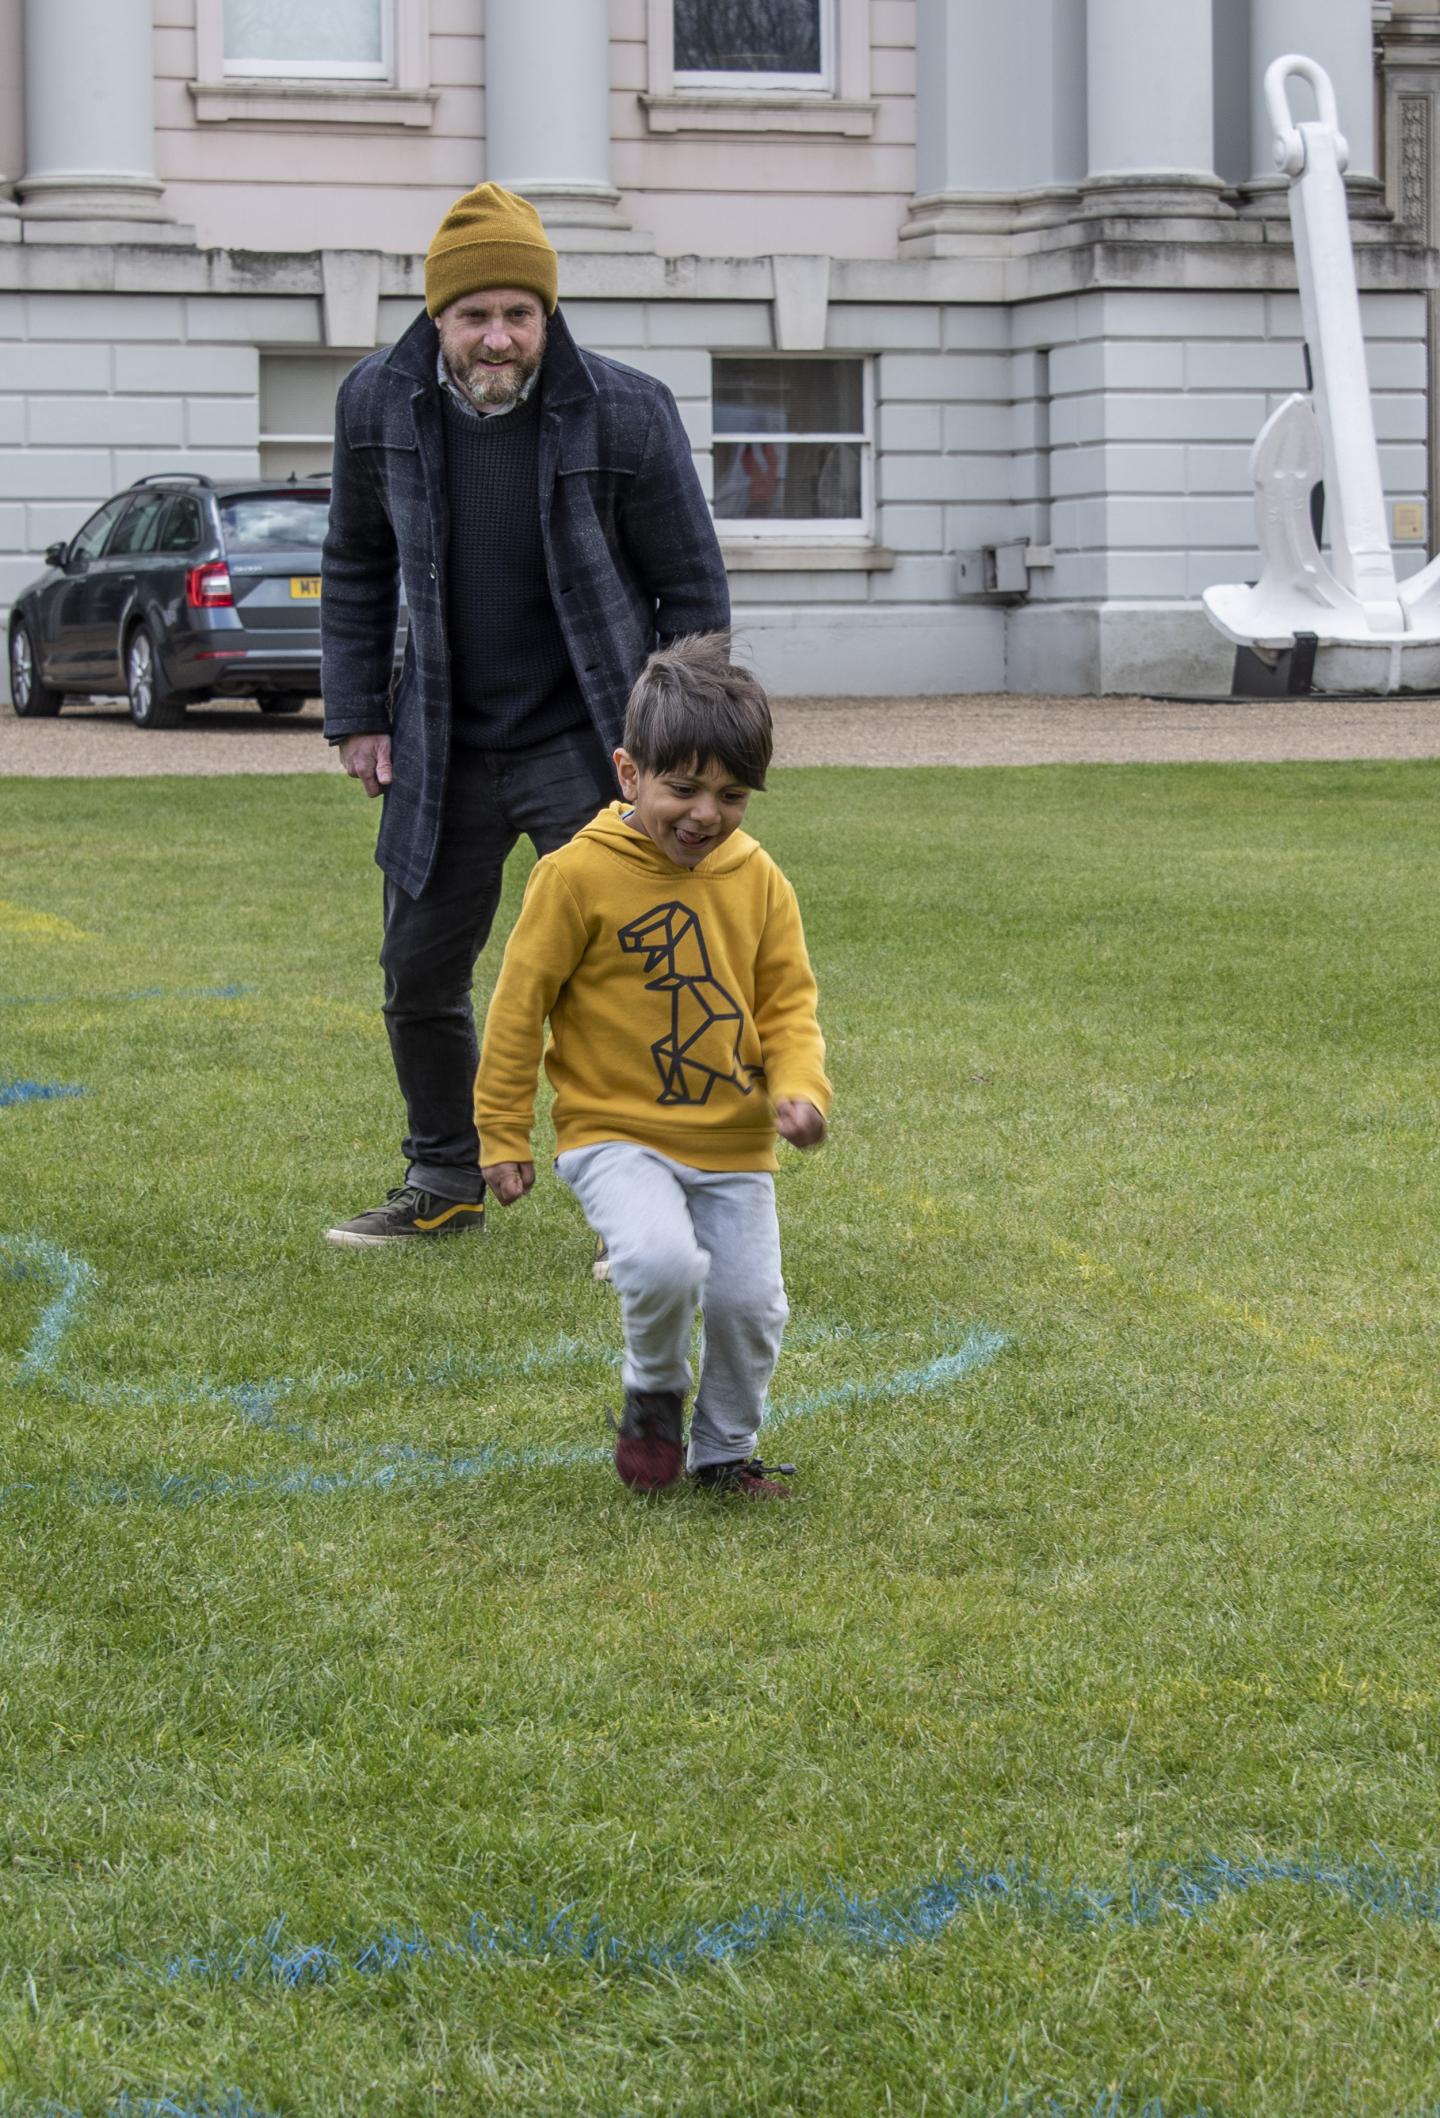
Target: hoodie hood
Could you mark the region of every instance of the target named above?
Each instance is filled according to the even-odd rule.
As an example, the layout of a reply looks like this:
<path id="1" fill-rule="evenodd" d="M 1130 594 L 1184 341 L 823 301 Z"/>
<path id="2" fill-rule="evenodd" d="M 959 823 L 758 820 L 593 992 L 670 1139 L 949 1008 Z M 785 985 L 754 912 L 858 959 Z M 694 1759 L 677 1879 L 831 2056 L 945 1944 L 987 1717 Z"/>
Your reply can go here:
<path id="1" fill-rule="evenodd" d="M 742 829 L 737 829 L 711 854 L 692 868 L 679 866 L 670 860 L 649 836 L 623 820 L 632 811 L 629 802 L 616 799 L 583 828 L 577 837 L 592 841 L 634 869 L 665 878 L 685 877 L 703 881 L 734 874 L 744 868 L 761 850 L 757 841 Z"/>

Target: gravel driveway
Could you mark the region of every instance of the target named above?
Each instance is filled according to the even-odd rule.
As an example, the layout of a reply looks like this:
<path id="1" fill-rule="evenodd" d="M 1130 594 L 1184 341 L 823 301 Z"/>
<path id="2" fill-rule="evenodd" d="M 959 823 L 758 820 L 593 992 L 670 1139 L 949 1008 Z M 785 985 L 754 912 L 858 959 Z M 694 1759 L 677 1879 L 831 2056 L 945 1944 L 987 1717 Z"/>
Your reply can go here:
<path id="1" fill-rule="evenodd" d="M 792 699 L 775 701 L 776 763 L 868 765 L 1009 765 L 1086 762 L 1151 762 L 1440 757 L 1440 699 L 1346 701 L 1329 699 L 1240 703 L 1127 698 L 1077 699 L 954 696 L 935 699 Z M 144 733 L 134 728 L 122 703 L 67 706 L 58 719 L 22 721 L 0 707 L 0 776 L 101 777 L 167 774 L 283 773 L 337 770 L 334 755 L 321 739 L 318 701 L 294 717 L 264 717 L 251 705 L 192 708 L 182 729 Z"/>

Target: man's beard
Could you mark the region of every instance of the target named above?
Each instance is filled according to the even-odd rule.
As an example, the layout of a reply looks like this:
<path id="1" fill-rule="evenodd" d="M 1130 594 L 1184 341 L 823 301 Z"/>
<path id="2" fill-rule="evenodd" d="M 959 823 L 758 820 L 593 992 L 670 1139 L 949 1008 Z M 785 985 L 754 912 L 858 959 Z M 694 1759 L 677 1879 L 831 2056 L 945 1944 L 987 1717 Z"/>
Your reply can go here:
<path id="1" fill-rule="evenodd" d="M 479 410 L 495 410 L 511 406 L 518 400 L 526 385 L 539 368 L 544 350 L 544 342 L 529 358 L 516 357 L 506 364 L 490 365 L 481 354 L 474 355 L 466 368 L 446 359 L 451 375 L 459 388 Z"/>

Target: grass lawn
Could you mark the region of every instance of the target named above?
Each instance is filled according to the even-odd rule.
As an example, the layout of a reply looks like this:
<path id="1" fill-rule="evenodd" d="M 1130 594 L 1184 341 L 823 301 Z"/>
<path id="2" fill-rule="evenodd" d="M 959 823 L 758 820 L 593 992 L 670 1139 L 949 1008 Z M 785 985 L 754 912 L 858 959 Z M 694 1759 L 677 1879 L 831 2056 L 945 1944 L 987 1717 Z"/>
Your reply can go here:
<path id="1" fill-rule="evenodd" d="M 338 778 L 5 783 L 0 827 L 0 2112 L 693 2114 L 1397 2114 L 1440 2103 L 1440 1540 L 1437 1536 L 1437 804 L 1437 764 L 778 773 L 756 827 L 799 887 L 821 983 L 840 1114 L 824 1155 L 787 1158 L 779 1184 L 793 1320 L 776 1385 L 775 1451 L 801 1466 L 789 1507 L 626 1495 L 604 1462 L 617 1324 L 573 1202 L 550 1178 L 483 1238 L 400 1254 L 335 1252 L 319 1232 L 397 1183 L 398 1107 L 377 1016 L 375 812 Z"/>

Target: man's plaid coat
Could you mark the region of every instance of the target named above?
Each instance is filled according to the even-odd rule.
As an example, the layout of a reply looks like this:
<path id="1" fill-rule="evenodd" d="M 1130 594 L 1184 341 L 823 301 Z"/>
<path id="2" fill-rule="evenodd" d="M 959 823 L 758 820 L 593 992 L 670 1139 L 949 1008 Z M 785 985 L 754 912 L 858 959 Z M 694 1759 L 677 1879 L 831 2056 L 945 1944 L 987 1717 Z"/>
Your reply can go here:
<path id="1" fill-rule="evenodd" d="M 347 377 L 339 393 L 329 529 L 323 552 L 322 671 L 326 736 L 333 741 L 355 733 L 391 732 L 393 780 L 385 800 L 375 859 L 400 888 L 418 896 L 430 872 L 438 841 L 450 741 L 451 703 L 445 609 L 448 521 L 436 327 L 423 314 L 394 347 L 368 356 Z M 728 586 L 716 536 L 671 392 L 652 377 L 576 346 L 558 310 L 550 321 L 542 374 L 539 504 L 549 588 L 580 690 L 607 753 L 620 742 L 627 693 L 654 646 L 684 634 L 723 629 L 729 625 Z M 398 679 L 392 672 L 399 584 L 404 581 L 409 631 Z"/>

